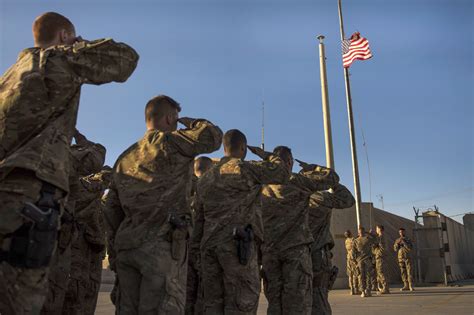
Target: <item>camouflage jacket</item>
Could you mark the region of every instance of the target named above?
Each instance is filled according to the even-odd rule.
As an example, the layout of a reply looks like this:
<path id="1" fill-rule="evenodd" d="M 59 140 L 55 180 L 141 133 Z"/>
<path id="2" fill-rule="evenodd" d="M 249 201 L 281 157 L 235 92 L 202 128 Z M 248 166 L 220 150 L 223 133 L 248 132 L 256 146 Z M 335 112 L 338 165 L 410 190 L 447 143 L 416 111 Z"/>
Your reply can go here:
<path id="1" fill-rule="evenodd" d="M 344 185 L 336 183 L 332 186 L 333 192 L 327 191 L 321 191 L 313 193 L 310 198 L 310 210 L 309 214 L 310 226 L 313 235 L 314 241 L 312 248 L 313 250 L 317 250 L 325 248 L 330 251 L 334 246 L 334 240 L 330 231 L 332 213 L 332 209 L 344 209 L 352 207 L 355 202 L 353 195 Z"/>
<path id="2" fill-rule="evenodd" d="M 264 185 L 262 191 L 262 211 L 265 241 L 262 245 L 262 252 L 278 251 L 282 251 L 299 245 L 310 244 L 314 241 L 309 224 L 310 195 L 314 192 L 327 189 L 331 186 L 326 183 L 323 179 L 316 176 L 310 176 L 312 172 L 306 171 L 305 175 L 299 174 L 292 174 L 288 183 L 283 185 Z"/>
<path id="3" fill-rule="evenodd" d="M 413 247 L 412 241 L 409 238 L 405 237 L 400 237 L 395 241 L 394 245 L 394 249 L 398 254 L 398 258 L 401 259 L 405 259 L 409 257 L 409 253 L 410 253 Z"/>
<path id="4" fill-rule="evenodd" d="M 74 216 L 79 226 L 80 231 L 84 234 L 85 239 L 91 244 L 99 246 L 105 246 L 105 233 L 103 225 L 103 208 L 101 200 L 104 191 L 108 188 L 110 180 L 109 176 L 103 172 L 94 174 L 80 178 L 78 188 L 74 193 L 75 205 L 75 211 Z"/>
<path id="5" fill-rule="evenodd" d="M 279 157 L 272 156 L 266 161 L 245 161 L 241 159 L 225 157 L 199 180 L 198 185 L 197 218 L 193 242 L 200 242 L 201 246 L 212 246 L 233 240 L 233 229 L 237 227 L 244 227 L 250 224 L 256 237 L 260 242 L 264 239 L 260 197 L 263 184 L 283 184 L 287 182 L 290 175 Z"/>
<path id="6" fill-rule="evenodd" d="M 106 204 L 107 222 L 112 223 L 111 231 L 113 232 L 115 250 L 136 248 L 148 240 L 165 239 L 172 226 L 168 222 L 169 214 L 176 214 L 191 217 L 190 201 L 191 182 L 194 158 L 200 154 L 213 152 L 219 148 L 222 140 L 222 131 L 216 126 L 205 120 L 195 120 L 190 127 L 172 132 L 164 132 L 156 130 L 150 130 L 146 132 L 144 137 L 124 152 L 118 159 L 114 167 L 113 178 Z"/>
<path id="7" fill-rule="evenodd" d="M 70 168 L 69 149 L 76 122 L 81 88 L 82 84 L 102 84 L 114 81 L 123 82 L 133 73 L 138 61 L 138 55 L 132 48 L 122 43 L 117 43 L 110 39 L 88 42 L 79 42 L 71 46 L 58 46 L 47 49 L 29 48 L 21 52 L 15 64 L 7 70 L 0 79 L 0 179 L 4 178 L 13 168 L 22 168 L 35 172 L 37 177 L 67 192 L 69 191 L 68 177 Z"/>
<path id="8" fill-rule="evenodd" d="M 378 234 L 375 238 L 375 242 L 373 248 L 373 252 L 376 259 L 384 258 L 386 256 L 387 252 L 387 246 L 386 242 L 385 235 L 378 236 Z"/>
<path id="9" fill-rule="evenodd" d="M 353 243 L 353 253 L 357 261 L 361 261 L 369 259 L 371 260 L 373 256 L 372 253 L 372 248 L 374 244 L 375 240 L 374 241 L 374 237 L 367 233 L 363 236 L 360 236 L 355 239 Z"/>
<path id="10" fill-rule="evenodd" d="M 351 237 L 347 238 L 346 238 L 345 242 L 345 246 L 347 254 L 347 260 L 354 260 L 353 247 L 353 245 L 355 238 Z"/>

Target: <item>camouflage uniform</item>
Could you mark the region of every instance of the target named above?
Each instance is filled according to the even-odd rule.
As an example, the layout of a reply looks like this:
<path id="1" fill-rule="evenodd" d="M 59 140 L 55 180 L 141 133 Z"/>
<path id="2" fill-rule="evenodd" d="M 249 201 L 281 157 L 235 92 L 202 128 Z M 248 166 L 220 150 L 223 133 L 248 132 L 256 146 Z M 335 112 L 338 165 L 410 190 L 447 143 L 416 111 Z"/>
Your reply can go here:
<path id="1" fill-rule="evenodd" d="M 353 252 L 357 261 L 358 266 L 359 270 L 359 282 L 362 293 L 367 296 L 371 296 L 371 289 L 372 285 L 371 280 L 371 276 L 373 267 L 372 262 L 372 247 L 374 243 L 373 237 L 367 233 L 365 235 L 357 237 L 354 241 L 353 246 Z"/>
<path id="2" fill-rule="evenodd" d="M 411 261 L 409 254 L 413 247 L 411 240 L 406 237 L 401 237 L 395 241 L 394 245 L 394 249 L 398 254 L 397 256 L 402 278 L 404 285 L 403 289 L 408 289 L 413 290 L 412 266 Z"/>
<path id="3" fill-rule="evenodd" d="M 69 279 L 69 284 L 63 309 L 63 312 L 69 314 L 94 314 L 101 279 L 102 263 L 105 252 L 105 238 L 102 220 L 102 208 L 101 197 L 104 191 L 108 186 L 109 182 L 108 175 L 110 172 L 105 170 L 101 172 L 80 178 L 79 187 L 76 191 L 75 201 L 75 217 L 78 227 L 78 236 L 74 241 L 72 245 L 71 271 Z"/>
<path id="4" fill-rule="evenodd" d="M 191 241 L 190 246 L 188 262 L 187 287 L 186 290 L 186 309 L 185 314 L 190 315 L 198 314 L 202 314 L 202 297 L 199 295 L 202 295 L 202 290 L 200 290 L 200 263 L 199 244 Z M 196 198 L 197 198 L 196 193 L 197 187 L 198 177 L 194 176 L 192 177 L 191 200 L 190 198 L 191 209 L 193 212 L 195 218 L 196 216 L 195 210 Z"/>
<path id="5" fill-rule="evenodd" d="M 257 255 L 257 242 L 263 241 L 263 229 L 260 198 L 261 189 L 263 184 L 284 184 L 288 179 L 290 174 L 283 165 L 280 158 L 272 156 L 266 161 L 260 162 L 246 161 L 237 158 L 225 157 L 202 177 L 198 184 L 197 218 L 193 242 L 200 242 L 201 248 L 202 283 L 204 303 L 204 314 L 255 314 L 257 310 L 260 291 L 260 276 Z M 235 239 L 235 233 L 244 229 L 244 233 L 238 233 L 240 241 Z"/>
<path id="6" fill-rule="evenodd" d="M 389 283 L 387 279 L 388 271 L 387 273 L 386 256 L 387 246 L 384 234 L 375 238 L 376 242 L 374 246 L 374 252 L 376 263 L 376 268 L 378 288 L 381 293 L 389 293 Z"/>
<path id="7" fill-rule="evenodd" d="M 196 155 L 216 151 L 221 144 L 222 136 L 221 130 L 208 121 L 199 119 L 192 122 L 189 128 L 171 132 L 152 130 L 147 131 L 144 137 L 124 152 L 119 158 L 114 168 L 113 179 L 106 201 L 107 223 L 111 225 L 109 229 L 113 243 L 108 245 L 112 256 L 116 255 L 113 268 L 117 270 L 120 284 L 120 299 L 119 312 L 126 314 L 146 313 L 173 314 L 184 314 L 186 294 L 188 229 L 172 224 L 177 220 L 184 224 L 190 220 L 191 214 L 189 199 L 193 162 Z"/>
<path id="8" fill-rule="evenodd" d="M 331 221 L 332 209 L 343 209 L 350 208 L 355 202 L 354 198 L 349 190 L 344 186 L 337 183 L 339 179 L 336 173 L 326 168 L 319 177 L 333 187 L 333 192 L 325 191 L 316 192 L 311 195 L 310 202 L 311 207 L 310 214 L 310 226 L 315 240 L 311 248 L 313 271 L 313 296 L 312 315 L 318 315 L 323 314 L 328 315 L 333 314 L 328 300 L 329 289 L 331 290 L 338 273 L 338 268 L 332 265 L 332 253 L 331 251 L 334 246 L 334 240 L 330 231 Z"/>
<path id="9" fill-rule="evenodd" d="M 42 310 L 41 314 L 62 314 L 66 293 L 68 286 L 71 269 L 71 246 L 77 236 L 77 232 L 76 225 L 73 219 L 75 209 L 76 201 L 81 199 L 84 192 L 78 176 L 100 171 L 104 163 L 106 149 L 101 145 L 85 140 L 79 145 L 75 145 L 71 147 L 70 191 L 67 203 L 61 221 L 61 228 L 58 239 L 58 248 L 54 256 L 48 280 L 48 293 L 47 298 Z"/>
<path id="10" fill-rule="evenodd" d="M 355 238 L 351 237 L 350 238 L 346 238 L 345 243 L 345 247 L 347 252 L 347 256 L 346 260 L 347 264 L 346 272 L 348 277 L 349 286 L 352 295 L 359 294 L 359 283 L 358 281 L 359 273 L 357 265 L 357 262 L 354 257 L 353 250 L 353 243 L 355 239 Z"/>
<path id="11" fill-rule="evenodd" d="M 309 227 L 309 197 L 312 192 L 321 189 L 317 181 L 313 181 L 299 174 L 292 174 L 288 183 L 284 185 L 264 185 L 262 192 L 262 212 L 265 242 L 261 246 L 262 250 L 263 278 L 265 294 L 268 301 L 268 314 L 310 314 L 312 302 L 312 268 L 310 247 L 314 240 Z"/>
<path id="12" fill-rule="evenodd" d="M 29 48 L 21 52 L 16 62 L 0 79 L 0 240 L 4 253 L 9 253 L 10 235 L 25 226 L 25 221 L 17 211 L 23 208 L 25 202 L 42 203 L 41 192 L 50 194 L 55 188 L 54 196 L 55 206 L 61 213 L 64 205 L 64 196 L 69 190 L 69 148 L 76 121 L 81 87 L 84 83 L 101 84 L 113 81 L 123 82 L 130 76 L 137 64 L 138 56 L 134 50 L 128 46 L 108 39 L 89 42 L 79 42 L 71 46 L 60 46 L 47 49 Z M 45 300 L 48 266 L 27 269 L 5 260 L 0 263 L 0 294 L 3 298 L 0 302 L 0 312 L 21 314 L 26 313 L 38 313 Z"/>

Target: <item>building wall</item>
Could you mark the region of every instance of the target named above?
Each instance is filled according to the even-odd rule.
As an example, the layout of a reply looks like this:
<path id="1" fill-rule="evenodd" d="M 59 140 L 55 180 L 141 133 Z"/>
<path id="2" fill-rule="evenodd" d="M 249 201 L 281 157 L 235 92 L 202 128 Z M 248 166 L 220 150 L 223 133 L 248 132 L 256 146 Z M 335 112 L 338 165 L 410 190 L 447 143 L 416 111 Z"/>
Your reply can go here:
<path id="1" fill-rule="evenodd" d="M 422 274 L 424 282 L 439 282 L 444 281 L 444 268 L 446 267 L 451 270 L 447 274 L 447 281 L 454 281 L 474 277 L 474 231 L 468 228 L 462 224 L 438 212 L 432 211 L 423 213 L 424 227 L 440 227 L 436 234 L 431 230 L 421 230 L 422 234 L 426 235 L 426 243 L 422 244 L 426 247 L 435 243 L 437 236 L 440 249 L 436 258 L 434 254 L 428 259 L 422 259 Z"/>

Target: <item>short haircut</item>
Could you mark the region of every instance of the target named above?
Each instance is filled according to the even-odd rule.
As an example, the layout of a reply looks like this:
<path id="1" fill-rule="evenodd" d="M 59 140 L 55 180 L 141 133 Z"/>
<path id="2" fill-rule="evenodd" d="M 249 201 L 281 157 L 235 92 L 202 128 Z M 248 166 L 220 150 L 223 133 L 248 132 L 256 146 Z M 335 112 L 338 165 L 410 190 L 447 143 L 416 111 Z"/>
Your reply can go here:
<path id="1" fill-rule="evenodd" d="M 399 227 L 399 231 L 405 231 L 405 228 L 401 227 L 400 229 Z"/>
<path id="2" fill-rule="evenodd" d="M 376 228 L 377 226 L 380 230 L 384 231 L 384 226 L 382 225 L 377 225 Z"/>
<path id="3" fill-rule="evenodd" d="M 223 145 L 228 151 L 232 152 L 236 150 L 241 145 L 246 145 L 247 141 L 246 137 L 242 132 L 237 129 L 232 129 L 227 131 L 224 135 L 223 140 Z"/>
<path id="4" fill-rule="evenodd" d="M 349 230 L 348 230 L 344 232 L 344 236 L 347 237 L 348 237 L 352 236 L 352 232 Z"/>
<path id="5" fill-rule="evenodd" d="M 274 155 L 278 156 L 283 160 L 286 162 L 288 162 L 292 160 L 293 158 L 292 152 L 290 148 L 285 146 L 278 146 L 274 148 L 273 153 Z"/>
<path id="6" fill-rule="evenodd" d="M 147 122 L 151 120 L 154 116 L 159 120 L 167 114 L 168 114 L 171 109 L 176 109 L 179 113 L 181 110 L 180 104 L 170 97 L 165 95 L 158 95 L 147 102 L 145 109 L 145 118 Z"/>
<path id="7" fill-rule="evenodd" d="M 211 159 L 209 157 L 203 156 L 202 157 L 198 157 L 194 162 L 194 170 L 195 172 L 199 172 L 202 174 L 204 173 L 211 168 L 213 163 Z"/>
<path id="8" fill-rule="evenodd" d="M 41 44 L 45 44 L 49 43 L 53 41 L 57 33 L 62 30 L 72 31 L 74 30 L 74 26 L 70 20 L 62 15 L 54 12 L 47 12 L 36 18 L 33 24 L 32 28 L 34 40 L 37 43 Z"/>
<path id="9" fill-rule="evenodd" d="M 361 226 L 360 227 L 359 225 L 358 230 L 365 230 L 365 227 Z"/>

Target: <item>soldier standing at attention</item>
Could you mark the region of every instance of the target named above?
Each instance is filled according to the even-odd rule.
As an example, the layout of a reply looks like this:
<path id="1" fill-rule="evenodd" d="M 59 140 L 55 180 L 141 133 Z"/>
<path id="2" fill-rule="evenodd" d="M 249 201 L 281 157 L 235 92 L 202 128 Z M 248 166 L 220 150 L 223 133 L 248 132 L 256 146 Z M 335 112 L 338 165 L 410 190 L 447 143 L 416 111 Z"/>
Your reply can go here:
<path id="1" fill-rule="evenodd" d="M 363 227 L 359 227 L 358 232 L 358 237 L 354 240 L 353 247 L 353 253 L 357 262 L 360 274 L 359 277 L 359 281 L 362 292 L 361 297 L 371 297 L 371 275 L 373 266 L 372 265 L 372 248 L 374 241 L 371 235 L 365 232 L 365 230 Z"/>
<path id="2" fill-rule="evenodd" d="M 200 288 L 200 273 L 201 275 L 200 266 L 200 246 L 199 242 L 194 242 L 191 240 L 190 252 L 188 262 L 187 290 L 186 295 L 186 315 L 202 314 L 202 291 Z M 195 211 L 195 207 L 197 183 L 200 178 L 213 166 L 213 162 L 209 157 L 201 156 L 194 160 L 194 175 L 192 183 L 191 198 L 191 208 L 194 213 L 194 217 L 196 217 Z"/>
<path id="3" fill-rule="evenodd" d="M 265 295 L 268 301 L 268 314 L 311 314 L 312 300 L 312 279 L 311 246 L 314 240 L 309 225 L 310 195 L 315 191 L 327 189 L 328 185 L 317 179 L 311 179 L 301 174 L 293 173 L 287 184 L 276 184 L 264 185 L 262 191 L 262 212 L 265 242 L 261 245 L 262 253 L 263 279 Z M 272 155 L 279 156 L 291 174 L 294 161 L 291 150 L 284 146 L 277 146 Z M 255 147 L 248 147 L 251 151 L 265 160 L 272 154 Z"/>
<path id="4" fill-rule="evenodd" d="M 362 293 L 359 290 L 359 283 L 358 278 L 359 274 L 357 265 L 357 261 L 354 258 L 353 249 L 353 245 L 354 239 L 350 230 L 348 230 L 344 233 L 345 239 L 345 247 L 347 252 L 346 265 L 346 271 L 348 278 L 349 286 L 351 295 L 357 295 Z"/>
<path id="5" fill-rule="evenodd" d="M 105 160 L 106 149 L 101 145 L 88 140 L 76 130 L 74 137 L 77 144 L 71 146 L 71 164 L 70 177 L 69 181 L 70 185 L 68 199 L 63 213 L 61 219 L 61 229 L 59 232 L 57 249 L 53 258 L 48 279 L 48 293 L 46 301 L 40 314 L 47 315 L 62 314 L 69 282 L 71 274 L 75 275 L 79 271 L 71 269 L 72 261 L 72 245 L 77 239 L 78 234 L 81 234 L 81 229 L 77 229 L 78 214 L 81 210 L 81 201 L 85 199 L 83 187 L 80 178 L 101 170 Z M 77 209 L 75 205 L 80 205 Z"/>
<path id="6" fill-rule="evenodd" d="M 133 73 L 138 61 L 138 54 L 127 45 L 109 39 L 92 41 L 85 41 L 76 36 L 74 25 L 65 17 L 51 11 L 38 17 L 33 24 L 34 47 L 23 50 L 14 65 L 8 69 L 0 79 L 0 275 L 0 314 L 38 314 L 45 300 L 49 266 L 56 244 L 60 218 L 69 188 L 69 147 L 75 130 L 81 87 L 84 83 L 97 85 L 112 82 L 124 82 Z"/>
<path id="7" fill-rule="evenodd" d="M 257 249 L 258 243 L 263 241 L 263 229 L 260 196 L 263 184 L 285 184 L 289 177 L 289 172 L 280 157 L 272 155 L 264 161 L 244 161 L 247 151 L 247 141 L 245 135 L 237 129 L 226 131 L 223 140 L 225 156 L 199 180 L 197 192 L 197 218 L 193 242 L 200 242 L 201 250 L 202 282 L 204 301 L 204 314 L 256 314 L 260 292 L 260 273 L 257 256 Z"/>
<path id="8" fill-rule="evenodd" d="M 329 315 L 333 313 L 328 298 L 329 292 L 332 288 L 338 273 L 338 268 L 332 265 L 332 259 L 333 255 L 331 251 L 334 246 L 334 240 L 330 230 L 332 213 L 332 209 L 344 209 L 352 207 L 355 203 L 355 199 L 349 190 L 343 185 L 339 183 L 339 177 L 333 170 L 320 166 L 312 165 L 309 170 L 304 169 L 299 173 L 311 177 L 318 178 L 322 181 L 326 181 L 331 187 L 334 192 L 326 191 L 319 191 L 312 194 L 310 198 L 310 226 L 314 240 L 311 249 L 313 272 L 313 296 L 312 315 Z"/>
<path id="9" fill-rule="evenodd" d="M 376 225 L 376 233 L 377 235 L 375 241 L 374 247 L 374 251 L 376 263 L 376 268 L 378 288 L 380 294 L 390 294 L 389 287 L 389 283 L 387 279 L 388 277 L 386 257 L 387 253 L 387 246 L 385 237 L 384 232 L 384 225 Z"/>
<path id="10" fill-rule="evenodd" d="M 405 229 L 400 227 L 399 232 L 400 237 L 395 241 L 394 245 L 394 249 L 397 253 L 398 261 L 401 272 L 402 280 L 404 285 L 401 289 L 402 292 L 407 290 L 414 291 L 413 285 L 412 272 L 412 267 L 410 255 L 409 255 L 413 247 L 411 240 L 405 236 Z"/>
<path id="11" fill-rule="evenodd" d="M 126 150 L 118 159 L 114 167 L 112 183 L 106 201 L 107 222 L 115 225 L 109 228 L 113 242 L 112 249 L 116 254 L 114 269 L 118 272 L 120 293 L 119 314 L 184 314 L 185 310 L 188 251 L 188 242 L 191 227 L 190 190 L 193 163 L 197 155 L 213 152 L 221 146 L 222 131 L 210 122 L 203 119 L 179 118 L 180 106 L 177 102 L 168 96 L 160 95 L 150 100 L 146 106 L 145 113 L 147 130 L 143 138 Z M 182 123 L 187 128 L 177 130 L 178 122 Z"/>

